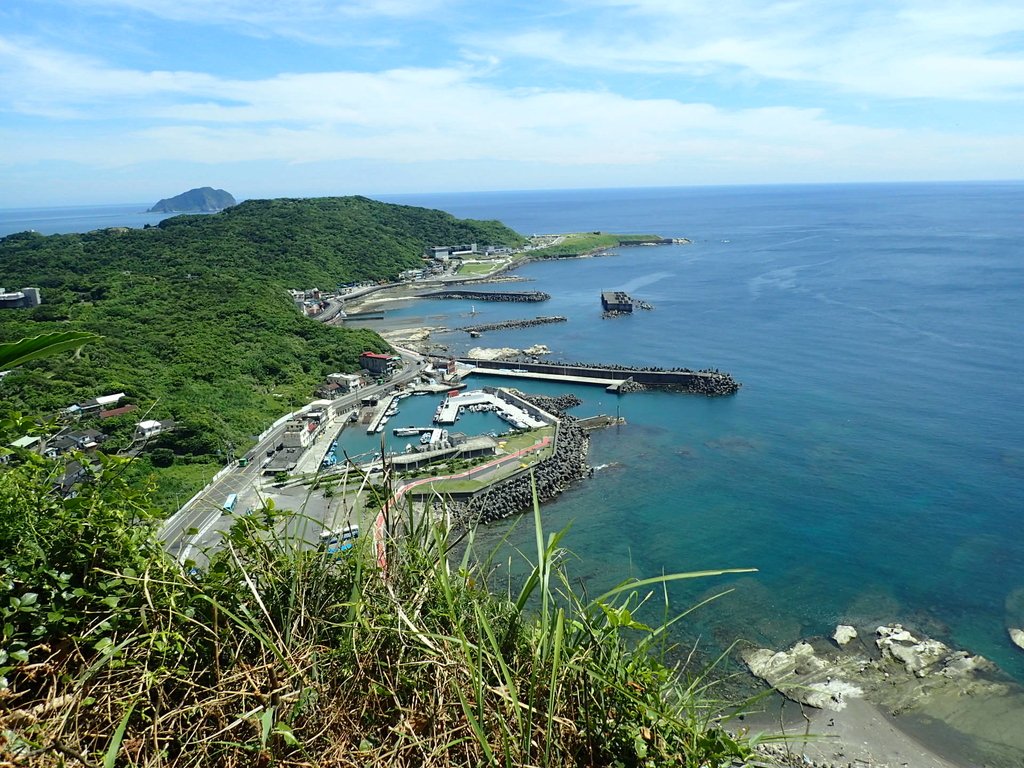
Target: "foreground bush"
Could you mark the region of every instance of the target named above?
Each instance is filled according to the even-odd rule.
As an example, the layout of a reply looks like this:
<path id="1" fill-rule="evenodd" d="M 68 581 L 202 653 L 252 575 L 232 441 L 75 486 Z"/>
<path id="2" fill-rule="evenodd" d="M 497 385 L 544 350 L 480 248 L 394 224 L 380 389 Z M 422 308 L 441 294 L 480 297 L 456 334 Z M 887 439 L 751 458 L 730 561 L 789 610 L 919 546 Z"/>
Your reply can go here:
<path id="1" fill-rule="evenodd" d="M 79 596 L 82 619 L 36 630 L 37 623 L 13 629 L 25 652 L 8 662 L 7 687 L 0 692 L 0 759 L 16 765 L 280 766 L 339 765 L 439 766 L 460 765 L 653 765 L 720 766 L 744 760 L 748 750 L 719 727 L 719 713 L 700 680 L 687 682 L 651 651 L 665 648 L 665 626 L 652 629 L 636 619 L 640 590 L 675 577 L 627 583 L 585 603 L 568 585 L 559 533 L 545 539 L 536 509 L 537 554 L 520 589 L 501 598 L 487 591 L 489 560 L 469 544 L 460 563 L 453 562 L 446 532 L 409 516 L 388 526 L 401 534 L 387 540 L 387 570 L 382 573 L 370 537 L 340 558 L 309 549 L 275 534 L 275 513 L 240 518 L 201 574 L 186 574 L 160 552 L 135 540 L 139 529 L 124 525 L 88 549 L 92 558 Z M 85 506 L 49 500 L 40 512 L 71 515 Z M 25 564 L 7 592 L 24 591 L 32 570 Z"/>

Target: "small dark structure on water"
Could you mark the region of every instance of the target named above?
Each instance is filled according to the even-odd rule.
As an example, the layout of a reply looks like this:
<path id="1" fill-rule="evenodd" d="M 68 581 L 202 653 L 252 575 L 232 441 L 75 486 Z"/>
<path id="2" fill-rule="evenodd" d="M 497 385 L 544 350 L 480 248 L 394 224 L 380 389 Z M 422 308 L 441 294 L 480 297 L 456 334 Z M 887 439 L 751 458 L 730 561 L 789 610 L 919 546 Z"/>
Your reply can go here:
<path id="1" fill-rule="evenodd" d="M 604 291 L 601 296 L 602 308 L 607 312 L 614 312 L 631 313 L 633 310 L 633 299 L 627 294 L 621 291 Z"/>

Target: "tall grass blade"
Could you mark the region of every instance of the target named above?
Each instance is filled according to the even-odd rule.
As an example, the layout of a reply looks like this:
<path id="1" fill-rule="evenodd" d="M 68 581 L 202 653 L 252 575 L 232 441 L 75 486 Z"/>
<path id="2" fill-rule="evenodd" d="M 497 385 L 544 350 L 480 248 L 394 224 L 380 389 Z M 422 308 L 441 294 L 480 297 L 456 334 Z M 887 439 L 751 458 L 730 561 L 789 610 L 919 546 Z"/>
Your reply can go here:
<path id="1" fill-rule="evenodd" d="M 136 705 L 137 701 L 133 701 L 129 706 L 113 735 L 111 742 L 104 755 L 103 764 L 103 768 L 114 768 L 127 727 Z"/>

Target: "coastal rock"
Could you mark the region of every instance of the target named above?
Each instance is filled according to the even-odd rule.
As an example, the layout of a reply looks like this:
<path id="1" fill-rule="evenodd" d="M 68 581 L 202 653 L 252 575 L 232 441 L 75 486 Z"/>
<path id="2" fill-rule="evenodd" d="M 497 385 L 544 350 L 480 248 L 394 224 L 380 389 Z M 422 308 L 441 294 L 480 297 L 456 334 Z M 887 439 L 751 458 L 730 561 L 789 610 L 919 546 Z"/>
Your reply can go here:
<path id="1" fill-rule="evenodd" d="M 858 636 L 858 634 L 855 628 L 849 625 L 837 625 L 836 629 L 832 636 L 837 645 L 841 647 L 845 645 Z"/>
<path id="2" fill-rule="evenodd" d="M 902 664 L 907 671 L 919 677 L 924 677 L 930 668 L 950 653 L 949 647 L 934 639 L 919 640 L 897 623 L 893 626 L 879 626 L 876 631 L 876 643 L 883 656 Z"/>
<path id="3" fill-rule="evenodd" d="M 864 694 L 861 688 L 837 676 L 835 664 L 819 657 L 809 643 L 799 642 L 787 652 L 776 652 L 766 649 L 758 649 L 742 653 L 743 660 L 754 675 L 759 677 L 788 698 L 812 707 L 837 711 L 842 710 L 846 705 L 846 699 L 860 697 Z"/>
<path id="4" fill-rule="evenodd" d="M 1018 628 L 1012 628 L 1008 630 L 1011 641 L 1017 646 L 1023 650 L 1024 650 L 1024 629 Z"/>
<path id="5" fill-rule="evenodd" d="M 520 350 L 515 348 L 501 347 L 503 348 L 494 348 L 474 347 L 468 351 L 468 357 L 472 359 L 483 360 L 502 360 L 508 358 L 514 357 L 520 354 Z"/>
<path id="6" fill-rule="evenodd" d="M 550 348 L 543 344 L 536 344 L 523 350 L 524 355 L 525 354 L 534 356 L 550 354 L 551 352 Z"/>

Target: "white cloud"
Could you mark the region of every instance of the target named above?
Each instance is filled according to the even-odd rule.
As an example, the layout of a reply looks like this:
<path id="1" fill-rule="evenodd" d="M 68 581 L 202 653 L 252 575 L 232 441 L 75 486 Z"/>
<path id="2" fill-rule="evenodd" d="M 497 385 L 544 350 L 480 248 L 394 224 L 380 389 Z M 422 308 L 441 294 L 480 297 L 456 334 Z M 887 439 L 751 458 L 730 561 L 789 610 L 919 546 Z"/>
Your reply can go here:
<path id="1" fill-rule="evenodd" d="M 1019 41 L 1024 32 L 1024 5 L 980 2 L 869 2 L 847 3 L 789 2 L 769 3 L 747 0 L 677 2 L 673 0 L 608 0 L 599 3 L 578 1 L 574 28 L 513 30 L 496 46 L 508 55 L 548 61 L 576 69 L 674 74 L 700 78 L 744 73 L 761 79 L 808 83 L 887 98 L 1017 99 L 1024 95 L 1024 56 Z"/>
<path id="2" fill-rule="evenodd" d="M 1005 168 L 1005 157 L 1024 156 L 1024 138 L 1012 136 L 973 141 L 940 133 L 921 134 L 837 123 L 818 110 L 787 107 L 731 109 L 670 99 L 633 98 L 601 89 L 503 88 L 489 80 L 489 70 L 469 67 L 405 68 L 371 73 L 335 72 L 278 75 L 258 80 L 225 79 L 197 72 L 150 72 L 106 66 L 101 62 L 0 39 L 0 107 L 37 116 L 79 114 L 83 119 L 44 131 L 12 133 L 2 137 L 7 166 L 56 161 L 112 169 L 161 161 L 215 165 L 261 162 L 298 166 L 345 162 L 370 162 L 388 166 L 424 164 L 539 165 L 563 168 L 567 179 L 599 167 L 665 183 L 700 183 L 716 172 L 715 180 L 806 180 L 836 174 L 835 179 L 885 178 L 886 167 L 926 169 L 936 178 L 968 156 L 977 168 Z M 955 68 L 958 62 L 936 59 L 932 66 Z"/>

